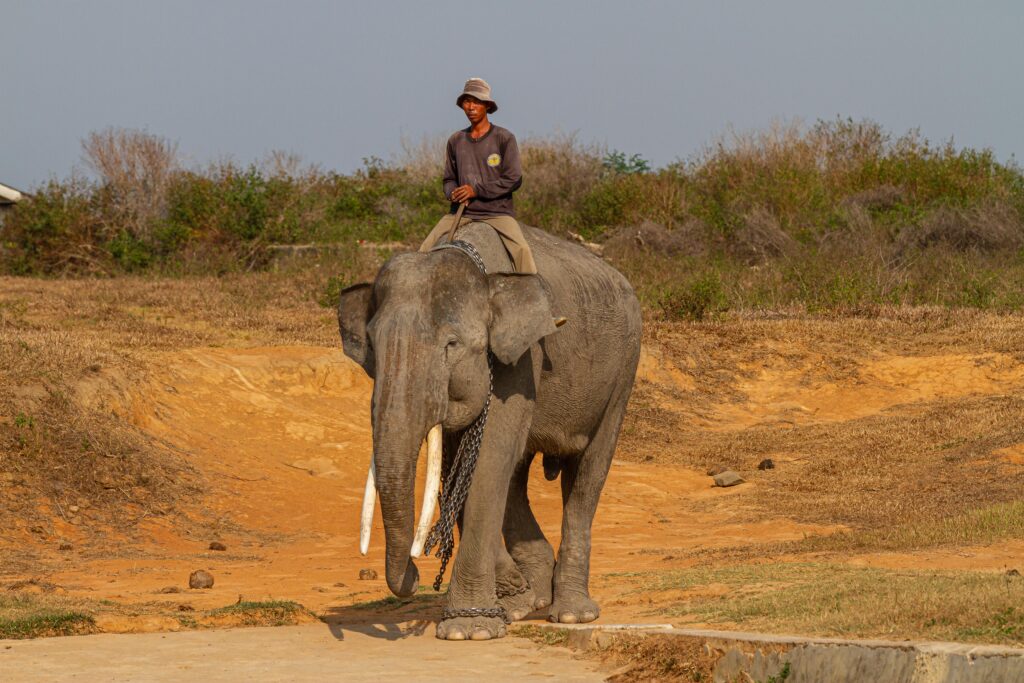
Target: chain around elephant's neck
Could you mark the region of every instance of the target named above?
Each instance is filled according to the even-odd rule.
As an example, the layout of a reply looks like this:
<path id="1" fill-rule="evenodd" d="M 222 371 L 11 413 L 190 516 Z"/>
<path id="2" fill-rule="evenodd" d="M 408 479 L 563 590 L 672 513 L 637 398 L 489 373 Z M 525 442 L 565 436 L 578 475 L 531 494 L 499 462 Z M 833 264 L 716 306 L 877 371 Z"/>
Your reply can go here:
<path id="1" fill-rule="evenodd" d="M 440 495 L 440 512 L 438 521 L 433 525 L 426 541 L 425 554 L 429 555 L 436 544 L 437 550 L 435 556 L 442 561 L 433 585 L 435 591 L 439 592 L 446 569 L 454 550 L 454 529 L 467 497 L 481 446 L 483 433 L 489 411 L 490 399 L 493 389 L 493 355 L 488 351 L 488 386 L 487 397 L 482 411 L 462 434 L 454 459 L 445 454 L 443 461 L 450 462 Z M 483 260 L 474 246 L 467 241 L 457 240 L 450 243 L 442 243 L 431 250 L 454 249 L 467 255 L 483 274 L 487 273 Z"/>

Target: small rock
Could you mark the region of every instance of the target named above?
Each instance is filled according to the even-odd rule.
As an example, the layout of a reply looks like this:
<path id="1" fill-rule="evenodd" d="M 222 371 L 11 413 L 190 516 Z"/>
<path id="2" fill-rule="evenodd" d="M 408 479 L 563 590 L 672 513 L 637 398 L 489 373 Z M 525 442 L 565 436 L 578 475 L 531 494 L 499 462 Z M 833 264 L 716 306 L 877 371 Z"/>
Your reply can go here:
<path id="1" fill-rule="evenodd" d="M 716 464 L 709 467 L 707 471 L 707 476 L 715 476 L 723 472 L 727 471 L 729 469 L 724 466 Z"/>
<path id="2" fill-rule="evenodd" d="M 214 541 L 209 544 L 209 550 L 220 551 L 226 551 L 227 549 L 226 545 L 218 541 Z"/>
<path id="3" fill-rule="evenodd" d="M 329 589 L 324 587 L 318 586 L 316 586 L 312 588 L 313 591 L 321 593 L 325 593 L 329 592 Z"/>
<path id="4" fill-rule="evenodd" d="M 346 584 L 345 584 L 341 582 L 337 582 L 333 584 L 333 587 L 342 588 L 346 587 Z"/>
<path id="5" fill-rule="evenodd" d="M 68 551 L 73 550 L 73 544 L 68 541 L 64 540 L 59 543 L 58 549 L 62 551 Z"/>
<path id="6" fill-rule="evenodd" d="M 198 570 L 193 572 L 192 572 L 189 578 L 189 587 L 192 589 L 204 589 L 211 588 L 214 584 L 214 578 L 210 573 L 204 570 Z"/>
<path id="7" fill-rule="evenodd" d="M 1006 574 L 1008 576 L 1018 577 L 1021 576 L 1021 572 L 1014 568 L 1007 571 Z"/>
<path id="8" fill-rule="evenodd" d="M 74 513 L 78 513 L 80 509 L 79 506 L 75 505 L 70 505 L 68 508 L 69 512 Z"/>
<path id="9" fill-rule="evenodd" d="M 42 535 L 46 533 L 44 527 L 38 525 L 30 527 L 29 531 L 34 534 Z"/>
<path id="10" fill-rule="evenodd" d="M 167 586 L 158 591 L 162 594 L 169 594 L 180 593 L 181 589 L 176 586 Z"/>
<path id="11" fill-rule="evenodd" d="M 768 458 L 761 461 L 758 465 L 758 469 L 764 471 L 762 470 L 767 470 L 774 469 L 775 465 L 772 459 Z"/>
<path id="12" fill-rule="evenodd" d="M 359 580 L 374 580 L 378 578 L 378 575 L 375 569 L 365 568 L 367 569 L 361 569 L 359 573 Z"/>
<path id="13" fill-rule="evenodd" d="M 194 611 L 194 607 L 190 605 L 186 604 L 179 604 L 177 608 L 179 612 L 190 612 Z"/>
<path id="14" fill-rule="evenodd" d="M 714 476 L 714 484 L 718 487 L 729 487 L 737 485 L 745 481 L 740 475 L 733 471 L 727 470 Z"/>
<path id="15" fill-rule="evenodd" d="M 80 525 L 82 521 L 80 517 L 76 515 L 76 516 L 71 517 L 68 521 L 70 524 L 75 525 Z"/>

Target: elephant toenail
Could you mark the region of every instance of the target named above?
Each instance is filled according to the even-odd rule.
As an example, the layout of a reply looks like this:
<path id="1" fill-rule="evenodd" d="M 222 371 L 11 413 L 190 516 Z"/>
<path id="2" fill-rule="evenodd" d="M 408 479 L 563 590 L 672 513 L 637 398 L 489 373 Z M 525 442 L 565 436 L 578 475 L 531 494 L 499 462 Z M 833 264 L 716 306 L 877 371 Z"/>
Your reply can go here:
<path id="1" fill-rule="evenodd" d="M 477 629 L 472 632 L 471 639 L 476 641 L 483 640 L 487 640 L 491 638 L 491 634 L 487 630 L 483 629 Z"/>
<path id="2" fill-rule="evenodd" d="M 591 621 L 595 619 L 597 615 L 593 612 L 589 611 L 583 613 L 583 620 L 586 621 Z"/>
<path id="3" fill-rule="evenodd" d="M 540 598 L 536 600 L 534 605 L 535 609 L 540 609 L 545 607 L 551 604 L 549 600 L 545 598 Z"/>
<path id="4" fill-rule="evenodd" d="M 457 628 L 453 628 L 448 632 L 447 637 L 448 640 L 461 641 L 466 639 L 465 633 L 461 629 Z"/>
<path id="5" fill-rule="evenodd" d="M 577 623 L 577 619 L 576 615 L 570 612 L 563 612 L 559 614 L 559 622 L 563 623 L 572 624 Z"/>

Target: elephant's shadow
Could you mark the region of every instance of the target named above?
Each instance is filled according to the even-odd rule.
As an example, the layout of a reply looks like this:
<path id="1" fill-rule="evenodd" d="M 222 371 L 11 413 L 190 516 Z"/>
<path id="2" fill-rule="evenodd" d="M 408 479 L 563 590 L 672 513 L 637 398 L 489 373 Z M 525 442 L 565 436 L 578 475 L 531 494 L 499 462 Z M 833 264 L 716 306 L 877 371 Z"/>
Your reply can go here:
<path id="1" fill-rule="evenodd" d="M 411 600 L 398 600 L 390 598 L 373 603 L 333 607 L 320 616 L 327 625 L 332 635 L 339 640 L 344 640 L 345 630 L 373 637 L 393 641 L 423 634 L 430 625 L 436 623 L 441 611 L 441 595 L 436 596 L 418 596 Z"/>

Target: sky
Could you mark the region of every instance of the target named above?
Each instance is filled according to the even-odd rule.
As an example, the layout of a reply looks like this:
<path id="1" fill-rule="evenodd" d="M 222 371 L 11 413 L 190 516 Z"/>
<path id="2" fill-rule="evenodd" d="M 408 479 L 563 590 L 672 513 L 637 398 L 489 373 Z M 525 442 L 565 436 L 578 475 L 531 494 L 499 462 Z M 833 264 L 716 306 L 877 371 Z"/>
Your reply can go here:
<path id="1" fill-rule="evenodd" d="M 928 139 L 991 149 L 1003 161 L 1024 158 L 1024 3 L 1014 0 L 965 2 L 885 0 L 793 2 L 782 0 L 697 2 L 525 0 L 515 2 L 264 0 L 87 1 L 0 0 L 0 182 L 26 190 L 82 167 L 80 142 L 89 132 L 114 127 L 141 129 L 176 142 L 187 164 L 195 166 L 229 158 L 247 165 L 274 150 L 293 152 L 322 168 L 349 173 L 370 156 L 393 161 L 407 142 L 439 138 L 466 124 L 454 102 L 468 76 L 487 78 L 500 109 L 491 119 L 522 138 L 575 134 L 579 141 L 642 156 L 657 166 L 689 158 L 727 132 L 765 129 L 773 123 L 850 117 L 873 120 L 897 135 L 916 127 Z"/>

